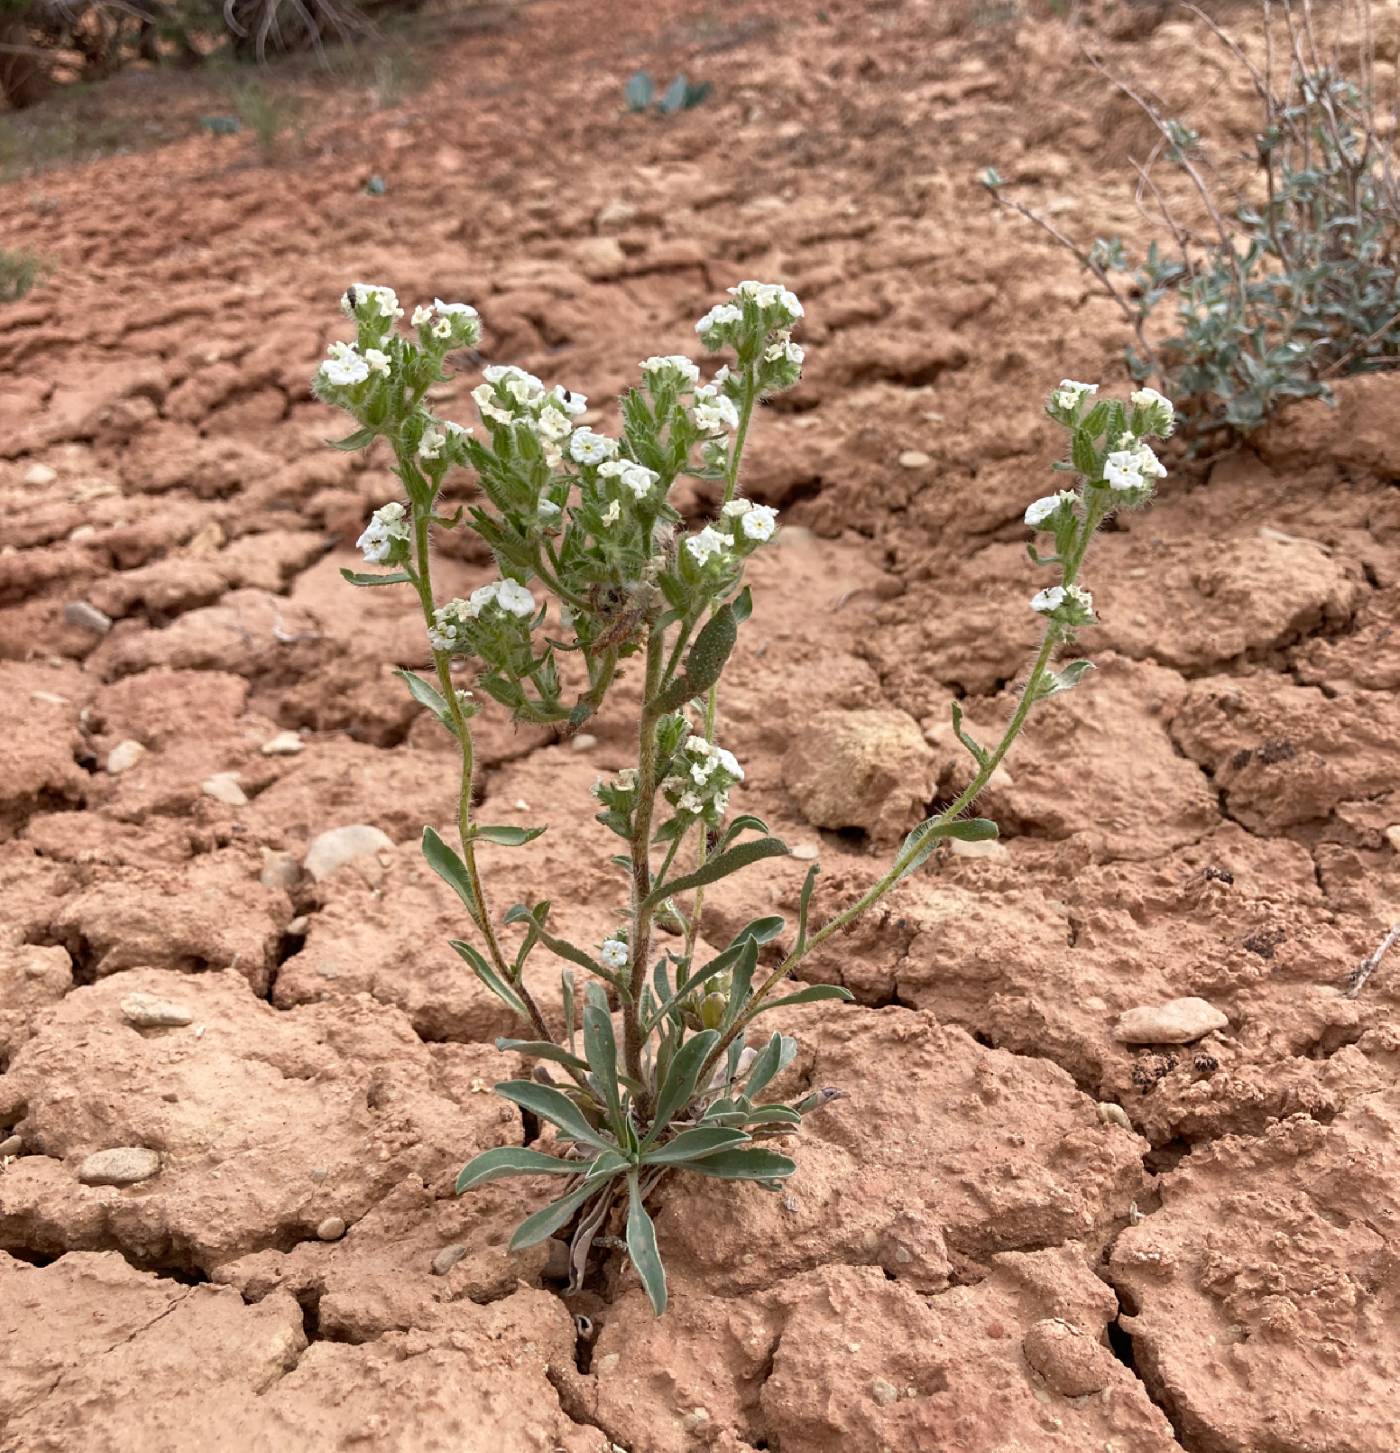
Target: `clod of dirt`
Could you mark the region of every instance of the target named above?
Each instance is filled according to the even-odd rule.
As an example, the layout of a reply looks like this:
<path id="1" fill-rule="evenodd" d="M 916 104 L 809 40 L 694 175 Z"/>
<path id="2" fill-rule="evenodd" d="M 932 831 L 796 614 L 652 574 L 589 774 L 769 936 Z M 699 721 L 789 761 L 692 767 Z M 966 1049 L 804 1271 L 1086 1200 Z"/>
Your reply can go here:
<path id="1" fill-rule="evenodd" d="M 1113 1357 L 1100 1342 L 1088 1336 L 1076 1325 L 1062 1318 L 1045 1318 L 1034 1324 L 1023 1338 L 1022 1346 L 1027 1361 L 1055 1392 L 1067 1397 L 1077 1397 L 1099 1392 L 1109 1383 L 1113 1369 Z"/>
<path id="2" fill-rule="evenodd" d="M 1227 1138 L 1197 1149 L 1160 1183 L 1162 1209 L 1122 1233 L 1113 1250 L 1109 1273 L 1135 1315 L 1124 1319 L 1140 1370 L 1155 1396 L 1171 1413 L 1187 1446 L 1211 1453 L 1306 1447 L 1324 1453 L 1392 1448 L 1400 1425 L 1400 1358 L 1393 1333 L 1400 1315 L 1400 1282 L 1394 1274 L 1393 1246 L 1400 1229 L 1400 1091 L 1389 1089 L 1357 1098 L 1327 1127 L 1300 1115 L 1272 1125 L 1256 1138 Z"/>
<path id="3" fill-rule="evenodd" d="M 424 1046 L 397 1011 L 361 998 L 280 1013 L 255 997 L 237 973 L 182 975 L 143 969 L 71 992 L 21 1048 L 0 1084 L 0 1123 L 13 1123 L 32 1151 L 0 1177 L 0 1236 L 4 1244 L 41 1251 L 120 1248 L 142 1262 L 207 1270 L 234 1257 L 308 1237 L 332 1214 L 355 1222 L 406 1176 L 415 1173 L 443 1191 L 474 1149 L 521 1140 L 521 1122 L 508 1106 L 475 1089 L 510 1074 L 513 1059 L 484 1046 Z M 74 1184 L 84 1158 L 115 1143 L 158 1149 L 161 1174 L 134 1193 Z M 143 1035 L 124 1020 L 118 1006 L 134 991 L 178 999 L 194 1012 L 194 1029 L 173 1034 Z"/>
<path id="4" fill-rule="evenodd" d="M 1214 1031 L 1226 1029 L 1229 1025 L 1229 1017 L 1203 998 L 1186 996 L 1155 1005 L 1136 1006 L 1120 1014 L 1113 1031 L 1114 1038 L 1122 1044 L 1178 1045 L 1191 1043 Z"/>
<path id="5" fill-rule="evenodd" d="M 38 1021 L 47 1010 L 61 1001 L 72 987 L 72 964 L 67 951 L 61 947 L 44 947 L 32 945 L 9 947 L 0 944 L 0 1060 L 8 1061 L 29 1037 Z"/>
<path id="6" fill-rule="evenodd" d="M 937 780 L 935 760 L 915 720 L 905 712 L 887 709 L 819 712 L 806 723 L 782 761 L 783 780 L 810 824 L 827 829 L 861 829 L 878 842 L 895 840 L 921 820 Z"/>

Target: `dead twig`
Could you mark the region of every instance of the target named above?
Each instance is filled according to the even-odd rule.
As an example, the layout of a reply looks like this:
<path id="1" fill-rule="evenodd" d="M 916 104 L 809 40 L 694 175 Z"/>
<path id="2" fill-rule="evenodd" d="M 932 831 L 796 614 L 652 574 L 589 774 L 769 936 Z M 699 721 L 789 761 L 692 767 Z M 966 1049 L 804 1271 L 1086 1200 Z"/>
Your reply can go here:
<path id="1" fill-rule="evenodd" d="M 1379 967 L 1384 956 L 1395 943 L 1400 940 L 1400 923 L 1395 923 L 1375 950 L 1358 964 L 1350 976 L 1345 998 L 1354 999 Z"/>

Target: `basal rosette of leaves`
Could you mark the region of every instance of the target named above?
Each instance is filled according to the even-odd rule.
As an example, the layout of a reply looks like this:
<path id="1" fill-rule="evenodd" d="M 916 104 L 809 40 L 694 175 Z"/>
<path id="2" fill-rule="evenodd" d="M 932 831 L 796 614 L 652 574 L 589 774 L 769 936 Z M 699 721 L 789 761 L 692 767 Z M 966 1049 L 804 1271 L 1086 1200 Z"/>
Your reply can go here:
<path id="1" fill-rule="evenodd" d="M 470 428 L 438 416 L 426 404 L 451 355 L 481 342 L 476 310 L 438 300 L 407 313 L 389 287 L 357 284 L 343 298 L 356 337 L 333 344 L 313 383 L 319 397 L 355 421 L 338 449 L 388 448 L 404 494 L 376 509 L 358 543 L 371 570 L 342 572 L 352 585 L 414 593 L 434 665 L 432 679 L 402 669 L 404 685 L 456 740 L 460 762 L 456 845 L 425 827 L 424 857 L 460 900 L 470 929 L 451 945 L 472 973 L 521 1020 L 522 1037 L 497 1041 L 535 1063 L 534 1075 L 495 1088 L 552 1127 L 551 1147 L 498 1147 L 474 1157 L 456 1181 L 459 1193 L 505 1176 L 553 1177 L 559 1194 L 519 1225 L 513 1247 L 566 1236 L 573 1288 L 581 1285 L 595 1241 L 624 1246 L 658 1314 L 668 1296 L 648 1200 L 663 1178 L 698 1175 L 776 1188 L 798 1168 L 789 1152 L 803 1121 L 843 1093 L 826 1087 L 792 1100 L 774 1091 L 798 1046 L 786 1032 L 758 1033 L 760 1015 L 851 995 L 838 986 L 789 982 L 804 958 L 923 864 L 943 840 L 994 838 L 995 824 L 967 814 L 1038 702 L 1079 682 L 1090 663 L 1057 659 L 1094 612 L 1078 576 L 1092 535 L 1112 511 L 1144 505 L 1163 471 L 1148 441 L 1172 431 L 1172 405 L 1148 389 L 1125 402 L 1094 402 L 1095 387 L 1066 380 L 1048 398 L 1048 415 L 1067 430 L 1073 486 L 1031 504 L 1025 519 L 1054 549 L 1030 557 L 1057 576 L 1030 604 L 1045 621 L 1043 640 L 1002 741 L 987 750 L 966 733 L 956 705 L 953 725 L 977 768 L 966 791 L 908 835 L 888 869 L 862 897 L 819 922 L 813 910 L 818 867 L 808 870 L 795 925 L 776 915 L 754 920 L 718 953 L 702 948 L 700 932 L 705 887 L 788 851 L 757 816 L 730 810 L 745 769 L 717 737 L 721 677 L 752 610 L 745 563 L 775 538 L 777 513 L 739 493 L 741 457 L 759 402 L 799 381 L 804 354 L 791 335 L 804 309 L 781 285 L 742 282 L 696 324 L 702 350 L 726 358 L 708 377 L 685 355 L 651 356 L 620 403 L 621 429 L 610 435 L 583 424 L 584 396 L 510 366 L 488 366 L 471 394 L 479 420 Z M 565 736 L 608 707 L 610 687 L 626 669 L 642 675 L 635 764 L 593 787 L 600 855 L 618 870 L 619 923 L 600 946 L 577 945 L 553 931 L 549 900 L 492 907 L 479 860 L 489 852 L 521 849 L 547 829 L 483 825 L 473 816 L 474 720 L 484 696 L 519 720 L 552 725 Z M 489 546 L 500 575 L 464 599 L 439 601 L 432 582 L 432 533 L 472 528 Z M 710 481 L 720 501 L 710 521 L 685 521 L 670 499 L 682 476 Z M 550 1023 L 533 991 L 545 955 L 559 961 L 563 1020 Z M 658 943 L 653 929 L 662 917 L 679 932 Z"/>

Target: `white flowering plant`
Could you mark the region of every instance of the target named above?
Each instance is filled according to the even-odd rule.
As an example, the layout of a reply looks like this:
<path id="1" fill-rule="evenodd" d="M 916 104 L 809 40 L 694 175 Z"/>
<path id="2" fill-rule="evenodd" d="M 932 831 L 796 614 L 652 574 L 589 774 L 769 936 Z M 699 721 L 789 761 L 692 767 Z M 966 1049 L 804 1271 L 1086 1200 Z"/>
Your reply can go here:
<path id="1" fill-rule="evenodd" d="M 1052 555 L 1030 554 L 1060 577 L 1030 603 L 1045 620 L 1043 642 L 1002 741 L 990 752 L 973 741 L 954 705 L 954 730 L 977 764 L 967 789 L 908 836 L 890 867 L 864 895 L 817 926 L 810 921 L 818 867 L 808 870 L 792 930 L 779 915 L 756 919 L 716 952 L 701 939 L 705 887 L 788 850 L 756 815 L 730 812 L 746 773 L 716 735 L 721 677 L 752 606 L 745 562 L 775 538 L 777 513 L 738 491 L 743 448 L 759 402 L 798 382 L 804 353 L 790 336 L 804 309 L 786 287 L 744 281 L 696 324 L 702 350 L 727 356 L 706 382 L 688 356 L 651 356 L 621 403 L 621 431 L 611 436 L 584 424 L 585 397 L 511 366 L 488 366 L 473 393 L 480 432 L 439 417 L 426 404 L 453 353 L 479 344 L 481 323 L 472 307 L 435 301 L 406 316 L 391 288 L 355 284 L 343 299 L 357 337 L 333 344 L 313 383 L 320 399 L 349 413 L 357 426 L 336 448 L 388 447 L 404 495 L 376 509 L 358 543 L 371 572 L 343 571 L 356 587 L 406 587 L 418 596 L 434 678 L 399 671 L 409 691 L 455 739 L 460 773 L 455 846 L 427 826 L 423 854 L 463 904 L 472 934 L 451 944 L 482 984 L 521 1020 L 525 1036 L 497 1041 L 535 1063 L 533 1075 L 495 1088 L 553 1129 L 540 1145 L 496 1147 L 473 1158 L 456 1181 L 459 1193 L 506 1176 L 555 1177 L 561 1193 L 519 1225 L 513 1248 L 567 1238 L 571 1288 L 581 1287 L 594 1246 L 625 1249 L 658 1315 L 668 1295 L 648 1199 L 665 1176 L 695 1174 L 775 1189 L 797 1169 L 786 1145 L 805 1119 L 842 1093 L 828 1087 L 787 1099 L 770 1091 L 798 1050 L 787 1033 L 756 1034 L 760 1014 L 850 996 L 843 987 L 788 983 L 807 956 L 924 863 L 943 839 L 994 838 L 995 824 L 966 815 L 1039 701 L 1076 684 L 1090 663 L 1053 664 L 1063 647 L 1094 620 L 1092 601 L 1077 579 L 1091 536 L 1112 511 L 1144 504 L 1163 471 L 1148 441 L 1172 431 L 1172 405 L 1148 389 L 1123 402 L 1093 402 L 1094 387 L 1066 380 L 1048 398 L 1048 414 L 1068 431 L 1075 486 L 1031 504 L 1026 523 L 1055 542 Z M 620 839 L 618 924 L 595 949 L 555 933 L 547 899 L 495 912 L 482 876 L 483 854 L 525 846 L 546 828 L 481 825 L 474 814 L 476 695 L 457 681 L 456 671 L 514 717 L 571 734 L 602 709 L 621 671 L 640 672 L 635 763 L 594 785 L 596 822 Z M 433 586 L 431 534 L 468 526 L 488 544 L 500 576 L 462 599 L 439 602 Z M 720 501 L 711 521 L 688 523 L 671 501 L 682 476 L 709 481 Z M 534 989 L 540 950 L 561 961 L 561 1020 L 547 1016 Z M 471 473 L 476 489 L 448 514 L 442 495 Z"/>

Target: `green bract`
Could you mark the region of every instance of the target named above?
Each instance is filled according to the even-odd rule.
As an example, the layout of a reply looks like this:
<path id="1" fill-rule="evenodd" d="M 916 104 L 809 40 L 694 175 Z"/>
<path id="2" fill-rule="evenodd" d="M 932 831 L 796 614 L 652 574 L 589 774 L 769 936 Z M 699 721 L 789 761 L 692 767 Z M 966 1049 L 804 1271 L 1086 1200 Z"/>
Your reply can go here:
<path id="1" fill-rule="evenodd" d="M 458 1192 L 511 1175 L 554 1177 L 557 1195 L 516 1229 L 515 1248 L 566 1235 L 571 1286 L 581 1285 L 593 1245 L 623 1246 L 658 1314 L 666 1306 L 666 1278 L 647 1201 L 665 1177 L 697 1175 L 775 1189 L 798 1168 L 786 1151 L 804 1119 L 840 1096 L 833 1087 L 790 1098 L 780 1087 L 797 1042 L 783 1031 L 758 1033 L 755 1020 L 768 1010 L 852 996 L 827 983 L 780 991 L 810 953 L 925 862 L 942 841 L 995 838 L 995 823 L 966 815 L 1039 700 L 1074 686 L 1089 663 L 1051 664 L 1093 610 L 1076 579 L 1093 532 L 1112 510 L 1144 502 L 1162 471 L 1146 439 L 1171 430 L 1171 404 L 1150 392 L 1089 406 L 1093 388 L 1065 380 L 1046 406 L 1067 431 L 1076 486 L 1031 505 L 1026 522 L 1051 537 L 1057 581 L 1031 603 L 1047 620 L 1042 645 L 1004 738 L 990 751 L 953 723 L 977 770 L 957 800 L 911 833 L 888 869 L 859 901 L 814 925 L 815 865 L 805 879 L 795 926 L 774 915 L 752 921 L 721 951 L 705 959 L 699 933 L 707 886 L 788 851 L 759 818 L 730 810 L 745 769 L 717 739 L 719 685 L 754 605 L 744 582 L 746 560 L 774 537 L 777 512 L 738 493 L 741 454 L 759 400 L 798 381 L 804 356 L 790 337 L 804 310 L 782 286 L 743 282 L 697 324 L 702 342 L 729 355 L 707 383 L 695 362 L 678 354 L 645 360 L 640 385 L 621 399 L 622 431 L 614 437 L 582 424 L 585 398 L 514 367 L 489 366 L 474 393 L 479 433 L 433 415 L 424 403 L 454 350 L 477 345 L 481 324 L 472 308 L 436 301 L 407 315 L 391 288 L 357 283 L 343 299 L 356 339 L 332 344 L 314 383 L 319 397 L 350 414 L 355 428 L 336 448 L 388 447 L 404 496 L 377 508 L 358 542 L 370 570 L 342 572 L 356 587 L 409 586 L 418 598 L 436 680 L 399 670 L 408 692 L 454 736 L 461 756 L 456 844 L 425 827 L 424 858 L 462 904 L 470 930 L 451 944 L 469 970 L 521 1020 L 525 1035 L 497 1043 L 535 1062 L 534 1078 L 505 1081 L 496 1091 L 552 1128 L 539 1147 L 502 1146 L 477 1155 L 458 1176 Z M 549 899 L 492 910 L 478 854 L 524 849 L 545 827 L 484 826 L 472 818 L 475 701 L 454 681 L 453 666 L 469 666 L 474 685 L 521 720 L 552 724 L 565 737 L 605 707 L 620 663 L 633 657 L 642 668 L 635 765 L 594 786 L 600 857 L 617 865 L 630 909 L 602 945 L 580 946 L 553 932 Z M 461 600 L 439 601 L 432 586 L 432 531 L 473 528 L 489 546 L 500 575 Z M 715 482 L 721 499 L 714 520 L 689 532 L 669 497 L 682 475 Z M 531 989 L 541 950 L 561 961 L 562 1023 L 549 1022 Z M 475 478 L 464 505 L 447 512 L 443 491 L 466 486 L 465 469 Z M 661 916 L 680 936 L 656 944 L 653 928 Z"/>

